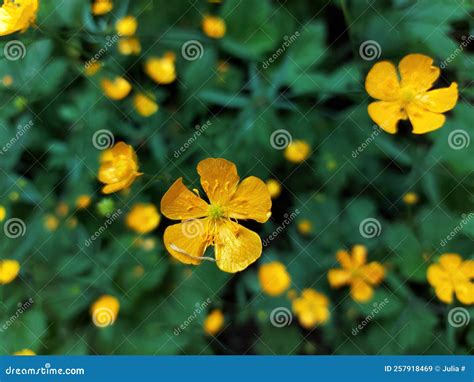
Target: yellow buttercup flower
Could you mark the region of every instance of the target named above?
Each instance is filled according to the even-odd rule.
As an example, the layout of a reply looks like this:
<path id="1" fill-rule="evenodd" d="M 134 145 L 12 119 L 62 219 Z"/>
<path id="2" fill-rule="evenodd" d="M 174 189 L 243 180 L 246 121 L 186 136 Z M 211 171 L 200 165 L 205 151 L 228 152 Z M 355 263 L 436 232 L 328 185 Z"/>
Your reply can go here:
<path id="1" fill-rule="evenodd" d="M 115 25 L 117 33 L 121 36 L 133 36 L 136 32 L 138 25 L 137 21 L 135 17 L 131 15 L 128 15 L 118 20 Z"/>
<path id="2" fill-rule="evenodd" d="M 91 203 L 91 198 L 89 195 L 85 194 L 78 196 L 75 203 L 77 208 L 80 209 L 86 209 Z"/>
<path id="3" fill-rule="evenodd" d="M 113 325 L 117 318 L 120 308 L 120 303 L 118 299 L 113 296 L 109 295 L 102 295 L 92 304 L 90 308 L 90 312 L 92 319 L 94 325 L 101 328 L 106 327 Z"/>
<path id="4" fill-rule="evenodd" d="M 292 142 L 285 148 L 284 155 L 287 160 L 293 163 L 300 163 L 306 160 L 309 156 L 311 152 L 311 148 L 308 143 L 302 140 L 296 140 Z"/>
<path id="5" fill-rule="evenodd" d="M 85 67 L 85 74 L 88 76 L 92 76 L 96 74 L 101 69 L 102 65 L 101 63 L 97 61 L 92 61 L 94 62 L 88 63 Z"/>
<path id="6" fill-rule="evenodd" d="M 291 278 L 287 271 L 286 267 L 282 263 L 274 261 L 274 262 L 264 264 L 259 267 L 258 275 L 261 287 L 263 291 L 267 294 L 271 296 L 277 296 L 281 294 L 286 291 L 289 287 L 291 283 Z"/>
<path id="7" fill-rule="evenodd" d="M 150 232 L 156 228 L 159 225 L 161 218 L 156 207 L 150 203 L 136 203 L 126 217 L 126 223 L 128 227 L 138 233 L 143 234 Z"/>
<path id="8" fill-rule="evenodd" d="M 214 16 L 204 16 L 202 23 L 202 28 L 205 34 L 209 37 L 217 39 L 221 38 L 225 35 L 226 29 L 226 23 L 222 18 Z"/>
<path id="9" fill-rule="evenodd" d="M 36 353 L 34 352 L 30 349 L 23 349 L 19 351 L 13 353 L 13 355 L 18 356 L 36 356 Z"/>
<path id="10" fill-rule="evenodd" d="M 224 324 L 224 316 L 221 310 L 217 309 L 215 309 L 209 313 L 204 322 L 204 329 L 207 334 L 213 336 L 217 334 L 222 328 Z"/>
<path id="11" fill-rule="evenodd" d="M 106 96 L 113 100 L 121 100 L 127 96 L 130 92 L 132 88 L 131 84 L 123 77 L 117 76 L 113 80 L 107 79 L 103 79 L 101 82 L 101 86 Z"/>
<path id="12" fill-rule="evenodd" d="M 443 113 L 453 109 L 457 102 L 458 96 L 458 87 L 454 81 L 449 87 L 429 91 L 440 74 L 440 68 L 433 66 L 433 58 L 420 54 L 409 54 L 402 59 L 398 66 L 398 74 L 396 68 L 390 61 L 382 61 L 375 64 L 368 73 L 365 83 L 365 87 L 368 94 L 379 101 L 371 103 L 368 108 L 368 113 L 374 122 L 387 132 L 393 134 L 397 132 L 397 125 L 399 121 L 409 119 L 413 127 L 413 134 L 424 134 L 440 128 L 446 122 Z"/>
<path id="13" fill-rule="evenodd" d="M 273 199 L 277 198 L 280 195 L 281 191 L 281 186 L 279 182 L 277 180 L 273 179 L 270 179 L 266 181 L 266 184 L 271 197 Z"/>
<path id="14" fill-rule="evenodd" d="M 0 36 L 8 35 L 20 31 L 26 30 L 29 26 L 35 22 L 36 16 L 38 10 L 39 2 L 38 0 L 4 0 L 0 10 Z"/>
<path id="15" fill-rule="evenodd" d="M 443 302 L 449 304 L 453 303 L 453 294 L 455 294 L 458 300 L 462 303 L 468 305 L 474 304 L 474 260 L 463 260 L 460 255 L 452 253 L 448 253 L 440 256 L 438 263 L 429 266 L 427 272 L 427 278 L 429 283 L 435 290 L 436 296 Z"/>
<path id="16" fill-rule="evenodd" d="M 180 261 L 186 264 L 200 264 L 203 258 L 204 253 L 209 246 L 214 246 L 215 261 L 221 270 L 232 273 L 243 270 L 258 259 L 262 252 L 262 243 L 260 237 L 254 232 L 237 223 L 237 219 L 251 219 L 261 223 L 266 222 L 271 215 L 271 198 L 265 183 L 258 178 L 251 176 L 241 182 L 234 164 L 222 158 L 208 158 L 198 163 L 197 170 L 201 178 L 201 184 L 210 202 L 208 203 L 192 192 L 183 183 L 182 177 L 178 179 L 165 194 L 161 201 L 161 213 L 172 220 L 179 220 L 183 222 L 168 227 L 164 234 L 164 243 L 169 253 Z"/>
<path id="17" fill-rule="evenodd" d="M 419 198 L 417 194 L 414 192 L 409 192 L 403 195 L 403 200 L 406 204 L 411 205 L 415 204 L 417 203 Z"/>
<path id="18" fill-rule="evenodd" d="M 1 222 L 5 219 L 6 215 L 6 211 L 5 207 L 0 205 L 0 222 Z"/>
<path id="19" fill-rule="evenodd" d="M 328 280 L 332 288 L 338 288 L 345 285 L 351 285 L 351 296 L 355 301 L 363 303 L 369 301 L 373 295 L 373 287 L 379 285 L 382 281 L 385 275 L 385 268 L 379 263 L 374 261 L 366 265 L 367 251 L 366 246 L 360 245 L 354 245 L 350 254 L 344 250 L 337 251 L 336 257 L 343 269 L 331 269 L 328 273 Z"/>
<path id="20" fill-rule="evenodd" d="M 157 103 L 149 96 L 142 93 L 139 93 L 134 96 L 133 103 L 136 110 L 140 115 L 144 117 L 148 117 L 152 115 L 158 111 L 159 107 Z"/>
<path id="21" fill-rule="evenodd" d="M 311 222 L 307 219 L 303 219 L 297 223 L 297 228 L 298 232 L 304 235 L 311 233 L 313 226 Z"/>
<path id="22" fill-rule="evenodd" d="M 320 293 L 313 289 L 304 289 L 301 294 L 301 296 L 292 300 L 292 309 L 294 313 L 298 318 L 300 325 L 306 329 L 311 329 L 318 325 L 323 324 L 328 321 L 330 315 L 329 308 L 329 300 L 324 294 Z"/>
<path id="23" fill-rule="evenodd" d="M 147 75 L 157 83 L 160 84 L 169 84 L 176 80 L 175 57 L 170 54 L 166 54 L 162 57 L 152 57 L 146 60 L 144 68 Z"/>
<path id="24" fill-rule="evenodd" d="M 97 16 L 99 15 L 103 15 L 110 12 L 113 8 L 113 1 L 111 0 L 94 0 L 94 2 L 91 7 L 92 13 Z"/>
<path id="25" fill-rule="evenodd" d="M 136 154 L 133 147 L 123 142 L 119 142 L 111 148 L 104 151 L 100 158 L 101 164 L 99 170 L 98 177 L 99 181 L 105 184 L 102 190 L 103 193 L 108 194 L 130 187 L 137 177 L 141 175 L 138 171 L 138 162 Z"/>
<path id="26" fill-rule="evenodd" d="M 6 260 L 0 260 L 0 285 L 4 285 L 10 283 L 18 276 L 20 269 L 20 264 L 18 261 L 14 260 L 4 259 Z"/>
<path id="27" fill-rule="evenodd" d="M 123 55 L 138 55 L 141 51 L 141 45 L 139 39 L 135 37 L 127 37 L 125 38 L 121 38 L 118 43 L 118 48 L 119 52 Z"/>

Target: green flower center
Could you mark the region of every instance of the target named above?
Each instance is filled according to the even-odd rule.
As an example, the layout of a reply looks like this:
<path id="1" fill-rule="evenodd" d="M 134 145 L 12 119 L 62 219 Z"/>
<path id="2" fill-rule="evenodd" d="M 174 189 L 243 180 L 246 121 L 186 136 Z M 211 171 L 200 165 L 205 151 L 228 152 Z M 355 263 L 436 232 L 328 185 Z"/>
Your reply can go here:
<path id="1" fill-rule="evenodd" d="M 224 213 L 223 209 L 220 205 L 212 204 L 209 207 L 209 212 L 208 210 L 209 216 L 209 217 L 216 220 L 221 218 L 222 217 Z"/>

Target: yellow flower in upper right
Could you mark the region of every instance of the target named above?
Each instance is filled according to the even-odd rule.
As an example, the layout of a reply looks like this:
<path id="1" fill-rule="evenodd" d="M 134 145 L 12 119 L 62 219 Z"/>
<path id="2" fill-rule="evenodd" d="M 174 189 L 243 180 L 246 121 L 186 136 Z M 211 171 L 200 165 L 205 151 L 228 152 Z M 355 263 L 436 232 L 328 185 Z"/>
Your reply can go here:
<path id="1" fill-rule="evenodd" d="M 399 121 L 409 119 L 413 127 L 413 134 L 424 134 L 435 130 L 443 126 L 445 119 L 444 113 L 454 108 L 458 98 L 458 84 L 454 82 L 447 88 L 442 88 L 429 91 L 440 74 L 440 69 L 433 65 L 433 58 L 420 54 L 409 54 L 402 59 L 398 66 L 398 73 L 395 66 L 389 61 L 382 61 L 375 64 L 368 73 L 365 83 L 365 87 L 368 94 L 379 101 L 373 102 L 368 106 L 368 113 L 372 120 L 385 131 L 392 134 L 397 133 L 397 125 Z"/>

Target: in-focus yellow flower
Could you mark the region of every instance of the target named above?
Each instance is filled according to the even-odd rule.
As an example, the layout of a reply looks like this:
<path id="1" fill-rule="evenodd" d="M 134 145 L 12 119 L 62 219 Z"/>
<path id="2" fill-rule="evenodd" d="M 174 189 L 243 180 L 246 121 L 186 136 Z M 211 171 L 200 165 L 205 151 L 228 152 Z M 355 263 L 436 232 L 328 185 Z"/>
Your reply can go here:
<path id="1" fill-rule="evenodd" d="M 44 227 L 49 231 L 54 231 L 58 228 L 59 224 L 59 221 L 57 217 L 51 214 L 49 214 L 45 216 L 44 221 Z"/>
<path id="2" fill-rule="evenodd" d="M 111 0 L 94 0 L 94 4 L 93 2 L 91 9 L 94 16 L 103 15 L 110 12 L 113 8 L 113 1 Z"/>
<path id="3" fill-rule="evenodd" d="M 113 100 L 121 100 L 127 96 L 130 92 L 132 88 L 131 84 L 123 77 L 117 76 L 113 80 L 107 79 L 103 79 L 101 82 L 101 86 L 106 96 Z"/>
<path id="4" fill-rule="evenodd" d="M 453 303 L 453 292 L 461 303 L 468 305 L 474 304 L 474 260 L 463 260 L 460 255 L 452 253 L 440 255 L 439 262 L 429 266 L 427 272 L 427 278 L 429 283 L 435 290 L 436 296 L 443 302 L 449 304 Z"/>
<path id="5" fill-rule="evenodd" d="M 96 74 L 101 69 L 102 65 L 101 63 L 97 61 L 92 61 L 94 62 L 87 63 L 85 67 L 85 74 L 88 76 L 92 76 Z"/>
<path id="6" fill-rule="evenodd" d="M 176 80 L 175 57 L 169 54 L 166 54 L 162 57 L 152 57 L 146 60 L 144 68 L 146 74 L 158 84 L 169 84 Z"/>
<path id="7" fill-rule="evenodd" d="M 118 43 L 118 48 L 119 52 L 123 55 L 138 55 L 141 51 L 141 46 L 140 41 L 138 38 L 134 37 L 128 37 L 124 38 L 121 38 Z"/>
<path id="8" fill-rule="evenodd" d="M 138 203 L 133 206 L 131 211 L 127 214 L 126 219 L 126 223 L 128 227 L 138 233 L 143 234 L 150 232 L 156 228 L 159 225 L 161 218 L 155 205 L 148 203 Z"/>
<path id="9" fill-rule="evenodd" d="M 124 37 L 133 36 L 136 32 L 138 24 L 136 19 L 133 15 L 128 15 L 118 20 L 115 25 L 117 33 L 121 36 L 126 36 Z"/>
<path id="10" fill-rule="evenodd" d="M 117 318 L 120 308 L 120 304 L 118 299 L 113 296 L 109 295 L 102 295 L 92 304 L 90 308 L 90 312 L 92 319 L 94 325 L 101 328 L 106 327 L 113 325 Z"/>
<path id="11" fill-rule="evenodd" d="M 6 215 L 6 211 L 5 207 L 0 205 L 0 222 L 1 222 L 5 219 Z"/>
<path id="12" fill-rule="evenodd" d="M 23 349 L 19 351 L 13 353 L 13 355 L 18 356 L 36 356 L 36 353 L 34 352 L 30 349 Z"/>
<path id="13" fill-rule="evenodd" d="M 379 285 L 382 281 L 385 275 L 385 268 L 379 263 L 374 261 L 370 263 L 366 264 L 367 256 L 367 248 L 362 245 L 356 245 L 352 247 L 351 256 L 347 250 L 341 250 L 337 252 L 336 257 L 338 261 L 341 265 L 343 269 L 330 269 L 328 273 L 328 280 L 332 288 L 338 288 L 345 285 L 351 285 L 351 296 L 355 301 L 363 303 L 369 301 L 373 295 L 373 287 Z"/>
<path id="14" fill-rule="evenodd" d="M 297 223 L 297 228 L 298 232 L 302 234 L 302 235 L 306 235 L 310 233 L 311 233 L 313 226 L 311 222 L 307 219 L 303 219 Z"/>
<path id="15" fill-rule="evenodd" d="M 20 270 L 20 264 L 18 261 L 14 260 L 4 259 L 6 260 L 0 260 L 0 285 L 4 285 L 10 283 L 17 277 Z"/>
<path id="16" fill-rule="evenodd" d="M 262 243 L 260 237 L 254 232 L 237 223 L 237 219 L 251 219 L 261 223 L 266 222 L 271 215 L 271 198 L 265 183 L 252 175 L 241 182 L 234 164 L 222 158 L 208 158 L 198 163 L 197 170 L 201 178 L 201 184 L 210 202 L 208 203 L 192 192 L 183 183 L 182 177 L 178 179 L 165 194 L 161 201 L 161 213 L 172 220 L 181 220 L 181 223 L 167 227 L 164 234 L 164 242 L 168 252 L 182 262 L 188 264 L 200 264 L 203 259 L 204 253 L 209 246 L 215 246 L 215 261 L 221 270 L 232 273 L 243 270 L 259 258 L 262 251 Z"/>
<path id="17" fill-rule="evenodd" d="M 76 201 L 75 203 L 77 208 L 80 209 L 85 209 L 89 207 L 91 203 L 91 198 L 90 196 L 86 194 L 81 194 L 83 195 L 79 195 L 76 199 Z"/>
<path id="18" fill-rule="evenodd" d="M 281 186 L 279 182 L 277 180 L 273 179 L 268 179 L 266 182 L 267 187 L 271 197 L 273 199 L 277 198 L 280 195 L 281 191 Z"/>
<path id="19" fill-rule="evenodd" d="M 419 199 L 418 195 L 414 192 L 409 192 L 403 195 L 403 200 L 406 204 L 411 205 L 415 204 L 417 203 Z"/>
<path id="20" fill-rule="evenodd" d="M 285 148 L 284 155 L 287 160 L 293 163 L 300 163 L 306 160 L 309 156 L 311 152 L 310 145 L 306 142 L 302 140 L 296 140 L 292 142 Z"/>
<path id="21" fill-rule="evenodd" d="M 133 103 L 136 110 L 140 115 L 144 117 L 148 117 L 152 115 L 158 111 L 159 107 L 157 103 L 149 96 L 142 93 L 139 93 L 134 96 Z"/>
<path id="22" fill-rule="evenodd" d="M 141 175 L 138 171 L 138 162 L 136 154 L 133 147 L 123 142 L 119 142 L 111 148 L 104 151 L 100 159 L 101 164 L 99 169 L 98 176 L 99 181 L 105 184 L 102 190 L 103 193 L 108 194 L 130 187 L 137 177 Z"/>
<path id="23" fill-rule="evenodd" d="M 287 271 L 285 265 L 279 262 L 275 261 L 270 263 L 262 264 L 259 268 L 258 275 L 261 287 L 264 292 L 265 293 L 271 296 L 277 296 L 281 294 L 288 289 L 291 283 L 291 278 Z"/>
<path id="24" fill-rule="evenodd" d="M 225 35 L 226 29 L 226 25 L 225 21 L 221 18 L 216 16 L 210 16 L 208 15 L 203 18 L 202 24 L 202 28 L 205 34 L 209 37 L 217 39 L 221 38 Z"/>
<path id="25" fill-rule="evenodd" d="M 318 325 L 323 324 L 328 321 L 330 315 L 329 308 L 329 300 L 324 294 L 320 293 L 313 289 L 304 289 L 302 292 L 300 297 L 296 298 L 292 301 L 292 310 L 298 318 L 300 325 L 306 329 L 311 329 Z"/>
<path id="26" fill-rule="evenodd" d="M 38 0 L 4 0 L 3 4 L 0 8 L 0 36 L 8 35 L 20 31 L 26 30 L 29 26 L 35 22 L 36 16 L 38 10 L 39 2 Z"/>
<path id="27" fill-rule="evenodd" d="M 371 103 L 368 108 L 368 113 L 374 122 L 387 132 L 393 134 L 397 132 L 397 125 L 399 121 L 409 119 L 413 127 L 413 134 L 424 134 L 440 128 L 446 122 L 443 113 L 453 109 L 457 102 L 458 96 L 458 87 L 454 81 L 449 87 L 429 91 L 440 74 L 440 68 L 433 66 L 433 58 L 420 54 L 409 54 L 400 61 L 397 74 L 397 68 L 389 61 L 382 61 L 375 64 L 368 73 L 365 83 L 365 87 L 368 94 L 379 101 Z"/>
<path id="28" fill-rule="evenodd" d="M 215 336 L 222 328 L 224 324 L 224 316 L 221 310 L 217 309 L 215 309 L 209 313 L 204 322 L 204 330 L 208 335 Z"/>

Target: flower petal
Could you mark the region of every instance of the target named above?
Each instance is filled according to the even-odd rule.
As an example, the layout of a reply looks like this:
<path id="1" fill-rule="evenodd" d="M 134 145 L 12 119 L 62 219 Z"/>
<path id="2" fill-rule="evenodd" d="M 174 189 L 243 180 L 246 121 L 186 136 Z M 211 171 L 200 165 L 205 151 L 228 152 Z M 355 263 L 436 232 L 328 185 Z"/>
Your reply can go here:
<path id="1" fill-rule="evenodd" d="M 449 88 L 443 88 L 429 91 L 421 95 L 421 96 L 418 100 L 422 105 L 425 108 L 430 111 L 437 113 L 443 113 L 453 109 L 457 102 L 458 98 L 458 87 L 456 83 L 452 83 Z"/>
<path id="2" fill-rule="evenodd" d="M 385 101 L 393 101 L 399 99 L 400 84 L 395 66 L 390 62 L 386 61 L 382 61 L 377 63 L 372 67 L 367 75 L 365 82 L 365 88 L 367 92 L 371 97 Z"/>
<path id="3" fill-rule="evenodd" d="M 208 158 L 198 163 L 197 170 L 201 178 L 201 183 L 211 203 L 219 204 L 221 205 L 225 204 L 236 190 L 239 181 L 236 166 L 231 162 L 221 158 Z"/>
<path id="4" fill-rule="evenodd" d="M 444 283 L 435 287 L 435 292 L 438 298 L 443 302 L 450 304 L 453 302 L 453 286 L 448 283 Z"/>
<path id="5" fill-rule="evenodd" d="M 383 265 L 377 262 L 371 262 L 363 267 L 361 271 L 363 275 L 365 280 L 373 285 L 377 285 L 380 284 L 383 279 L 385 275 L 385 269 Z"/>
<path id="6" fill-rule="evenodd" d="M 351 251 L 352 255 L 353 266 L 355 267 L 359 267 L 365 264 L 366 262 L 367 252 L 367 248 L 363 245 L 358 244 L 360 245 L 355 245 L 353 246 Z"/>
<path id="7" fill-rule="evenodd" d="M 161 202 L 161 211 L 163 215 L 170 219 L 176 220 L 193 219 L 207 216 L 208 210 L 208 204 L 194 193 L 187 188 L 183 183 L 183 178 L 178 178 L 163 196 Z"/>
<path id="8" fill-rule="evenodd" d="M 350 254 L 345 250 L 339 250 L 336 254 L 336 258 L 343 268 L 347 269 L 351 269 L 353 267 L 352 262 L 352 260 Z"/>
<path id="9" fill-rule="evenodd" d="M 470 279 L 474 278 L 474 260 L 467 260 L 463 262 L 460 268 L 460 273 L 461 271 L 463 275 L 469 279 Z"/>
<path id="10" fill-rule="evenodd" d="M 261 223 L 263 223 L 267 221 L 271 215 L 271 207 L 272 205 L 271 198 L 266 185 L 263 181 L 258 178 L 252 176 L 243 180 L 239 185 L 232 197 L 225 206 L 225 210 L 229 217 L 237 219 L 251 219 Z"/>
<path id="11" fill-rule="evenodd" d="M 445 283 L 449 283 L 450 281 L 449 275 L 445 269 L 441 266 L 438 264 L 433 264 L 428 267 L 427 274 L 427 279 L 430 284 L 434 287 Z"/>
<path id="12" fill-rule="evenodd" d="M 415 102 L 412 102 L 407 105 L 406 110 L 407 114 L 413 126 L 413 134 L 422 134 L 430 132 L 435 130 L 439 128 L 444 124 L 445 120 L 445 116 L 442 114 L 435 113 L 421 107 Z"/>
<path id="13" fill-rule="evenodd" d="M 433 66 L 433 59 L 427 56 L 420 54 L 409 54 L 402 59 L 399 64 L 399 68 L 401 79 L 401 86 L 410 88 L 416 92 L 424 92 L 431 88 L 433 84 L 438 78 L 440 74 L 440 68 Z"/>
<path id="14" fill-rule="evenodd" d="M 329 283 L 332 288 L 338 288 L 349 283 L 351 276 L 350 272 L 344 269 L 330 269 L 328 272 L 328 279 Z"/>
<path id="15" fill-rule="evenodd" d="M 197 219 L 169 226 L 165 229 L 163 240 L 166 248 L 170 254 L 183 263 L 196 265 L 201 263 L 200 257 L 202 257 L 207 247 L 206 240 L 205 240 L 207 232 L 206 227 L 207 227 L 205 219 Z"/>
<path id="16" fill-rule="evenodd" d="M 368 284 L 364 281 L 360 279 L 356 279 L 352 284 L 351 289 L 351 295 L 354 300 L 361 303 L 369 301 L 372 298 L 373 294 L 373 288 Z"/>
<path id="17" fill-rule="evenodd" d="M 439 259 L 439 262 L 444 269 L 450 272 L 452 272 L 456 270 L 460 267 L 463 260 L 461 256 L 455 253 L 448 253 L 441 255 Z"/>
<path id="18" fill-rule="evenodd" d="M 406 119 L 406 113 L 403 111 L 401 103 L 397 102 L 391 102 L 380 101 L 369 104 L 368 109 L 368 113 L 372 120 L 381 128 L 387 132 L 394 135 L 397 131 L 397 124 L 400 119 Z"/>
<path id="19" fill-rule="evenodd" d="M 455 285 L 455 290 L 456 296 L 459 301 L 464 304 L 469 305 L 474 303 L 474 284 L 469 282 L 462 282 L 464 283 L 459 283 Z"/>
<path id="20" fill-rule="evenodd" d="M 215 257 L 217 262 L 217 266 L 222 270 L 226 272 L 233 273 L 243 270 L 259 258 L 262 251 L 262 243 L 260 237 L 254 232 L 236 223 L 229 220 L 224 220 L 217 226 L 215 241 Z"/>

